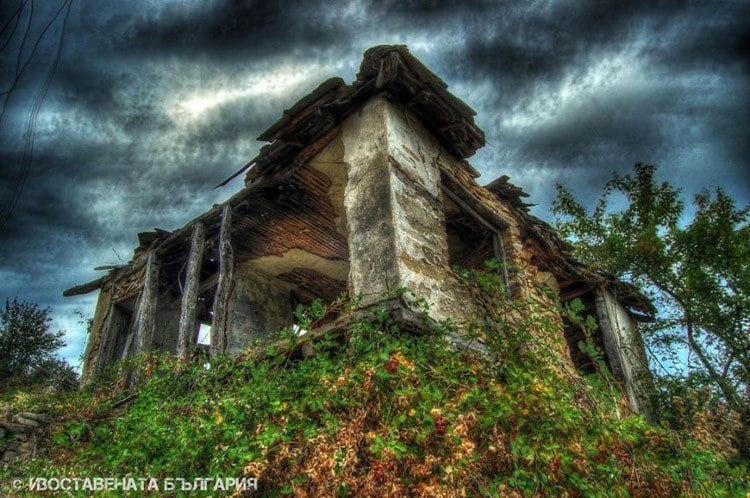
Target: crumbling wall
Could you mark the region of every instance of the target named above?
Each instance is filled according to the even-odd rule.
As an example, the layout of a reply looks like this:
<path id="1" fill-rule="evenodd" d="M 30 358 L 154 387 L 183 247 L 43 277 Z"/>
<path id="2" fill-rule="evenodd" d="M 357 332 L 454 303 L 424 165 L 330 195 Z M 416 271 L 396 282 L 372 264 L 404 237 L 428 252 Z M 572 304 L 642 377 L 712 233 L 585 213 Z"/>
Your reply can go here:
<path id="1" fill-rule="evenodd" d="M 161 351 L 176 354 L 179 331 L 180 307 L 180 302 L 179 298 L 170 300 L 169 296 L 160 295 L 157 302 L 153 343 L 154 347 Z"/>
<path id="2" fill-rule="evenodd" d="M 395 226 L 395 243 L 398 256 L 398 270 L 401 284 L 429 302 L 433 319 L 442 320 L 449 318 L 462 325 L 477 319 L 482 313 L 469 294 L 468 287 L 459 280 L 449 264 L 444 199 L 441 189 L 440 164 L 457 160 L 447 152 L 413 115 L 394 105 L 387 105 L 386 110 L 390 175 L 393 207 L 392 215 Z"/>
<path id="3" fill-rule="evenodd" d="M 366 104 L 361 111 L 349 117 L 342 125 L 342 141 L 344 145 L 344 161 L 347 167 L 348 178 L 344 193 L 344 202 L 349 238 L 350 268 L 350 284 L 354 295 L 362 295 L 364 305 L 376 302 L 386 293 L 400 287 L 395 243 L 390 182 L 390 170 L 387 147 L 387 129 L 385 125 L 386 100 L 374 99 Z"/>
<path id="4" fill-rule="evenodd" d="M 460 322 L 465 317 L 467 322 L 477 311 L 464 288 L 448 266 L 444 209 L 441 198 L 439 160 L 450 156 L 421 125 L 415 118 L 381 97 L 367 103 L 360 112 L 349 117 L 342 125 L 342 139 L 344 146 L 344 160 L 348 169 L 348 181 L 345 189 L 344 202 L 350 238 L 350 281 L 354 294 L 365 294 L 364 305 L 378 301 L 387 292 L 405 287 L 431 304 L 431 317 L 441 320 L 449 317 Z"/>
<path id="5" fill-rule="evenodd" d="M 269 338 L 275 332 L 292 324 L 293 312 L 289 289 L 251 270 L 240 268 L 235 273 L 235 280 L 232 292 L 230 313 L 231 321 L 227 335 L 227 354 L 236 355 L 243 351 L 256 340 Z"/>

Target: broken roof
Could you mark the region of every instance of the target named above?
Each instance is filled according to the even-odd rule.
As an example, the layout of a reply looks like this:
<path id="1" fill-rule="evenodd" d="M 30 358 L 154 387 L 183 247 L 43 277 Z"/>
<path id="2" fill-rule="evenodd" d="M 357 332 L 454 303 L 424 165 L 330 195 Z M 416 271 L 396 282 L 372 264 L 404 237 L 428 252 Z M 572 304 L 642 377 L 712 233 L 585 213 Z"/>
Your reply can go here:
<path id="1" fill-rule="evenodd" d="M 347 86 L 342 79 L 337 77 L 328 79 L 309 94 L 284 111 L 282 117 L 259 136 L 258 140 L 272 142 L 262 148 L 259 154 L 226 180 L 220 186 L 246 171 L 250 182 L 271 168 L 285 165 L 307 145 L 318 140 L 373 96 L 380 95 L 403 105 L 417 116 L 426 127 L 441 143 L 446 149 L 460 158 L 468 158 L 485 144 L 484 133 L 474 122 L 475 111 L 447 90 L 448 85 L 410 54 L 405 45 L 373 47 L 366 51 L 355 81 Z"/>

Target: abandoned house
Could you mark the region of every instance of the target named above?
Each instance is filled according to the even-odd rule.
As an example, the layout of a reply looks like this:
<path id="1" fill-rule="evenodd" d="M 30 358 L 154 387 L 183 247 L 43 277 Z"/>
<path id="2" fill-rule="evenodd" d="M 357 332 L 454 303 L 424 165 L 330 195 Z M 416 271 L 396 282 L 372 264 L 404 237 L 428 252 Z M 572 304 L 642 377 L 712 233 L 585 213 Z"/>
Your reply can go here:
<path id="1" fill-rule="evenodd" d="M 401 46 L 380 46 L 367 50 L 355 81 L 349 85 L 339 78 L 328 79 L 289 109 L 258 138 L 267 143 L 255 158 L 232 177 L 246 173 L 245 188 L 176 231 L 141 232 L 132 260 L 94 281 L 66 290 L 65 296 L 100 291 L 84 359 L 83 383 L 116 360 L 157 349 L 185 357 L 196 346 L 199 330 L 210 328 L 209 354 L 237 355 L 255 341 L 293 324 L 295 307 L 319 298 L 329 302 L 342 293 L 362 297 L 362 309 L 384 299 L 390 289 L 406 288 L 430 302 L 429 316 L 438 321 L 449 317 L 460 327 L 483 313 L 454 268 L 481 268 L 486 259 L 497 258 L 509 295 L 547 299 L 539 287 L 551 289 L 563 303 L 579 297 L 599 323 L 596 336 L 612 372 L 622 385 L 632 409 L 647 412 L 642 383 L 649 370 L 635 322 L 653 317 L 653 306 L 631 286 L 601 272 L 591 271 L 571 257 L 571 249 L 547 224 L 529 214 L 524 192 L 504 176 L 482 187 L 476 181 L 480 174 L 465 160 L 484 144 L 484 133 L 474 122 L 475 111 L 446 90 L 448 86 Z M 581 372 L 591 367 L 577 346 L 581 332 L 568 325 L 564 331 L 567 361 Z M 409 307 L 396 301 L 402 319 L 408 319 Z"/>

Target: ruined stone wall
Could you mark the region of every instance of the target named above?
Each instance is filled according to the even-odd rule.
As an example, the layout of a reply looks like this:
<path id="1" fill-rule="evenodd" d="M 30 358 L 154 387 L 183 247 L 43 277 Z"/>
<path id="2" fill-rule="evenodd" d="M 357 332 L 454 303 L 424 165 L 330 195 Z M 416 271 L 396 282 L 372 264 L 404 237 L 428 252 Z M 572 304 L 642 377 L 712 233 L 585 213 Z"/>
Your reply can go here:
<path id="1" fill-rule="evenodd" d="M 395 227 L 395 241 L 398 258 L 398 270 L 401 284 L 430 303 L 433 318 L 440 320 L 450 318 L 457 323 L 462 324 L 475 320 L 481 312 L 470 295 L 467 286 L 461 283 L 449 265 L 445 213 L 445 200 L 441 190 L 440 165 L 455 160 L 411 114 L 393 105 L 387 105 L 386 111 L 392 206 L 392 216 Z"/>
<path id="2" fill-rule="evenodd" d="M 540 321 L 539 340 L 528 344 L 563 370 L 573 370 L 562 332 L 562 319 L 553 306 L 557 283 L 551 274 L 539 271 L 532 263 L 532 255 L 522 236 L 523 231 L 513 210 L 476 184 L 463 163 L 444 149 L 412 114 L 385 99 L 374 99 L 342 125 L 342 138 L 349 177 L 344 198 L 350 234 L 351 280 L 353 291 L 369 293 L 365 303 L 376 301 L 383 292 L 402 287 L 427 300 L 431 306 L 430 314 L 435 320 L 451 319 L 460 327 L 486 319 L 488 313 L 472 296 L 468 287 L 449 266 L 445 214 L 446 199 L 441 192 L 441 171 L 448 172 L 508 224 L 500 232 L 505 250 L 513 298 L 534 303 L 546 319 Z M 524 319 L 520 314 L 508 317 L 520 321 Z"/>
<path id="3" fill-rule="evenodd" d="M 375 99 L 366 104 L 360 112 L 349 117 L 342 125 L 342 139 L 348 180 L 344 192 L 344 203 L 349 237 L 350 269 L 350 284 L 354 295 L 362 295 L 364 305 L 380 300 L 383 294 L 400 287 L 394 240 L 395 228 L 392 221 L 392 205 L 390 187 L 385 115 L 386 103 L 381 99 Z"/>
<path id="4" fill-rule="evenodd" d="M 227 338 L 227 355 L 237 355 L 258 339 L 267 339 L 275 332 L 292 324 L 293 312 L 289 289 L 274 282 L 256 273 L 239 268 L 235 275 L 235 280 L 232 292 L 230 316 L 232 316 Z"/>
<path id="5" fill-rule="evenodd" d="M 440 167 L 468 189 L 471 194 L 507 222 L 507 226 L 501 231 L 502 241 L 505 248 L 511 298 L 528 304 L 525 309 L 534 309 L 541 314 L 535 334 L 537 340 L 528 344 L 529 348 L 546 358 L 562 372 L 571 373 L 575 371 L 564 337 L 562 319 L 556 308 L 556 302 L 559 295 L 559 286 L 553 274 L 541 270 L 532 263 L 534 256 L 532 246 L 524 238 L 523 222 L 510 206 L 501 201 L 491 192 L 477 185 L 467 168 L 458 160 L 444 160 L 439 163 Z M 526 320 L 521 311 L 509 313 L 506 318 L 512 322 L 520 323 Z"/>
<path id="6" fill-rule="evenodd" d="M 385 99 L 379 98 L 368 102 L 360 112 L 348 118 L 342 125 L 342 138 L 348 175 L 344 198 L 349 234 L 351 267 L 350 280 L 354 294 L 364 294 L 364 305 L 378 301 L 386 293 L 404 287 L 430 302 L 432 318 L 440 320 L 450 317 L 456 320 L 473 315 L 476 311 L 448 265 L 444 210 L 440 190 L 439 158 L 449 155 L 413 117 Z"/>
<path id="7" fill-rule="evenodd" d="M 19 412 L 13 413 L 5 412 L 0 414 L 0 468 L 8 466 L 36 457 L 43 449 L 44 443 L 47 439 L 47 427 L 51 421 L 51 417 L 47 414 L 28 412 Z"/>
<path id="8" fill-rule="evenodd" d="M 161 351 L 176 354 L 179 329 L 180 307 L 180 299 L 175 299 L 169 300 L 167 296 L 160 295 L 157 301 L 157 306 L 155 320 L 154 338 L 153 340 L 154 346 Z"/>

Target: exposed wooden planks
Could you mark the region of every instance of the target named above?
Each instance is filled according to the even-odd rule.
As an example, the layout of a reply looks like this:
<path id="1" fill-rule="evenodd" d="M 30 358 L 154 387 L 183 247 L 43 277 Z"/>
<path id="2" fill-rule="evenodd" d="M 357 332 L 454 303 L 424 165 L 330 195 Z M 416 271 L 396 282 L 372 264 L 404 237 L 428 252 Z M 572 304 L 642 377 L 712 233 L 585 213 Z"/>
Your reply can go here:
<path id="1" fill-rule="evenodd" d="M 223 209 L 219 243 L 219 276 L 217 290 L 214 298 L 213 315 L 211 333 L 210 356 L 214 358 L 225 353 L 227 345 L 227 332 L 230 325 L 229 315 L 231 294 L 234 278 L 234 260 L 231 239 L 231 223 L 232 209 L 230 205 L 225 205 Z"/>
<path id="2" fill-rule="evenodd" d="M 381 46 L 371 48 L 365 53 L 356 81 L 351 85 L 346 85 L 338 78 L 327 80 L 309 95 L 302 98 L 275 123 L 258 138 L 271 143 L 262 148 L 259 154 L 228 179 L 224 181 L 221 186 L 248 169 L 248 182 L 263 174 L 270 168 L 287 167 L 303 148 L 324 136 L 373 96 L 384 94 L 391 100 L 407 106 L 412 111 L 446 148 L 460 158 L 468 157 L 485 144 L 484 132 L 475 124 L 473 117 L 476 113 L 462 101 L 447 91 L 447 85 L 419 61 L 411 55 L 405 46 Z"/>
<path id="3" fill-rule="evenodd" d="M 318 297 L 327 302 L 333 301 L 343 292 L 347 290 L 347 283 L 344 281 L 340 281 L 311 269 L 305 268 L 294 268 L 292 271 L 279 274 L 276 278 L 290 283 L 294 285 L 302 303 L 308 304 Z"/>
<path id="4" fill-rule="evenodd" d="M 64 291 L 63 294 L 64 297 L 68 297 L 85 294 L 91 292 L 100 288 L 105 278 L 106 277 L 101 277 L 92 281 L 79 285 L 70 288 Z"/>
<path id="5" fill-rule="evenodd" d="M 190 348 L 195 344 L 197 307 L 197 302 L 205 238 L 205 229 L 202 223 L 196 223 L 192 228 L 191 242 L 186 271 L 186 282 L 181 301 L 181 311 L 179 323 L 179 331 L 177 349 L 178 358 L 186 359 Z"/>
<path id="6" fill-rule="evenodd" d="M 143 287 L 139 301 L 135 322 L 135 336 L 137 339 L 138 353 L 149 353 L 153 342 L 155 323 L 155 318 L 158 294 L 159 264 L 155 253 L 151 251 L 148 256 L 146 264 Z"/>
<path id="7" fill-rule="evenodd" d="M 114 339 L 113 335 L 114 330 L 113 323 L 115 311 L 114 308 L 114 303 L 110 303 L 107 311 L 107 315 L 102 328 L 100 338 L 96 359 L 93 367 L 95 373 L 99 373 L 103 371 L 106 365 L 111 361 L 112 353 L 114 346 Z"/>
<path id="8" fill-rule="evenodd" d="M 507 257 L 503 241 L 501 232 L 495 230 L 493 233 L 493 246 L 495 258 L 499 265 L 499 271 L 504 283 L 506 291 L 510 297 L 511 291 L 510 281 L 509 278 Z"/>
<path id="9" fill-rule="evenodd" d="M 491 229 L 507 229 L 510 224 L 502 216 L 472 193 L 470 189 L 448 171 L 441 167 L 441 186 L 443 190 L 456 204 L 472 213 L 476 213 L 478 219 L 484 220 L 483 224 L 487 225 Z"/>

